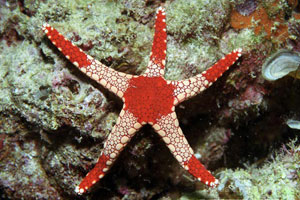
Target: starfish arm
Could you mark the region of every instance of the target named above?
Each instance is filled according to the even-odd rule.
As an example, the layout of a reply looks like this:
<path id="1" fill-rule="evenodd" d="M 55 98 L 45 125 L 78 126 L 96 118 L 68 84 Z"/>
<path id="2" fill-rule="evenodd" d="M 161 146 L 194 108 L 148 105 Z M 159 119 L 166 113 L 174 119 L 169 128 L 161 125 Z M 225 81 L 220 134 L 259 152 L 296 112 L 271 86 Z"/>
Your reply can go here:
<path id="1" fill-rule="evenodd" d="M 155 26 L 155 31 L 152 49 L 150 56 L 150 60 L 147 68 L 145 72 L 145 76 L 151 77 L 156 76 L 162 76 L 164 75 L 164 71 L 166 60 L 167 35 L 166 31 L 165 10 L 164 8 L 160 7 L 157 11 Z"/>
<path id="2" fill-rule="evenodd" d="M 171 152 L 180 164 L 184 168 L 198 180 L 204 183 L 209 186 L 213 187 L 218 184 L 218 180 L 207 170 L 205 168 L 200 162 L 194 155 L 193 151 L 185 137 L 180 127 L 179 128 L 179 124 L 175 111 L 169 114 L 161 117 L 153 127 L 157 133 L 161 136 L 163 140 L 167 145 Z"/>
<path id="3" fill-rule="evenodd" d="M 122 110 L 116 124 L 113 129 L 108 138 L 104 144 L 104 148 L 100 157 L 97 163 L 93 169 L 92 169 L 75 189 L 76 193 L 81 194 L 85 192 L 105 175 L 105 174 L 129 141 L 134 135 L 137 130 L 139 130 L 142 125 L 138 122 L 136 116 L 135 118 L 131 112 Z"/>
<path id="4" fill-rule="evenodd" d="M 232 52 L 221 59 L 211 67 L 205 71 L 198 75 L 188 79 L 179 81 L 168 81 L 175 86 L 174 94 L 175 98 L 174 106 L 198 94 L 203 91 L 207 88 L 221 76 L 229 67 L 235 63 L 237 59 L 241 56 L 241 49 L 239 49 L 232 51 Z"/>
<path id="5" fill-rule="evenodd" d="M 45 24 L 42 29 L 50 40 L 65 56 L 68 59 L 84 73 L 88 76 L 95 80 L 103 86 L 121 98 L 122 98 L 124 93 L 129 85 L 129 80 L 134 76 L 116 71 L 106 66 L 97 60 L 86 54 L 79 48 L 77 47 L 68 40 L 55 29 L 49 25 Z"/>

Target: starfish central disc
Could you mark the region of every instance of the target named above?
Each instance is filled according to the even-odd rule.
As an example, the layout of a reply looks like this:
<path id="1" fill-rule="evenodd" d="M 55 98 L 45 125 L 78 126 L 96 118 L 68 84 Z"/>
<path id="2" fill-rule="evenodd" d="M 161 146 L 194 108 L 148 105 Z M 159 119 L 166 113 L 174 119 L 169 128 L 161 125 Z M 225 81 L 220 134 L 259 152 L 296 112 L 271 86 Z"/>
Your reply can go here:
<path id="1" fill-rule="evenodd" d="M 174 89 L 173 85 L 169 84 L 161 77 L 149 77 L 139 76 L 141 77 L 132 78 L 130 81 L 130 86 L 124 94 L 125 102 L 125 110 L 129 110 L 134 116 L 138 118 L 138 122 L 142 123 L 143 122 L 149 122 L 156 123 L 157 119 L 158 119 L 165 115 L 169 114 L 172 110 L 174 99 L 173 93 Z"/>

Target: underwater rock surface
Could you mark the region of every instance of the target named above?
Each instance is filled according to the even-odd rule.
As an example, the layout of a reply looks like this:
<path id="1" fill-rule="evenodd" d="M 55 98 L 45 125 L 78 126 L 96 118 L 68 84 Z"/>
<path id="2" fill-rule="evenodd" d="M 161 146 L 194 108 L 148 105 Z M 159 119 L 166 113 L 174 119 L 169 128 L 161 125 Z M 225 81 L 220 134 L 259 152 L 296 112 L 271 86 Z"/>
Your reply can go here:
<path id="1" fill-rule="evenodd" d="M 297 31 L 300 23 L 294 0 L 279 4 L 277 0 L 253 1 L 211 0 L 208 4 L 206 0 L 142 1 L 133 0 L 117 1 L 98 1 L 92 0 L 64 1 L 12 1 L 2 0 L 0 4 L 0 189 L 1 199 L 100 199 L 163 199 L 238 198 L 295 199 L 300 198 L 300 179 L 299 175 L 300 151 L 299 130 L 288 128 L 287 119 L 300 119 L 300 80 L 289 76 L 270 82 L 262 77 L 262 66 L 279 48 L 299 53 L 300 35 Z M 243 56 L 217 82 L 203 93 L 176 107 L 181 128 L 199 159 L 220 181 L 219 187 L 211 189 L 196 181 L 182 169 L 161 140 L 149 126 L 142 128 L 122 153 L 108 174 L 85 196 L 76 196 L 74 188 L 97 161 L 106 138 L 112 129 L 122 106 L 121 101 L 79 71 L 47 40 L 41 29 L 43 23 L 48 22 L 79 47 L 108 66 L 120 71 L 133 74 L 140 74 L 148 64 L 154 31 L 155 11 L 163 2 L 166 9 L 168 42 L 165 79 L 176 80 L 188 78 L 208 68 L 224 55 L 237 48 L 243 48 Z M 254 15 L 261 19 L 259 24 L 238 24 L 236 12 L 244 12 L 244 23 Z"/>

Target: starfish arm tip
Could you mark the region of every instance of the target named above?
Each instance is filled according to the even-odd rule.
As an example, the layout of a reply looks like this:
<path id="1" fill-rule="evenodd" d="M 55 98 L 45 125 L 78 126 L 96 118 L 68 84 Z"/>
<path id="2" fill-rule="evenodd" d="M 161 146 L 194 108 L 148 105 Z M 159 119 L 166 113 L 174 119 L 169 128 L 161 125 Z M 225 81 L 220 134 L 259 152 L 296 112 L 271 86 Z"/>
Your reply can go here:
<path id="1" fill-rule="evenodd" d="M 51 27 L 48 23 L 44 23 L 42 26 L 42 30 L 46 35 L 49 31 L 47 30 Z"/>
<path id="2" fill-rule="evenodd" d="M 155 18 L 156 19 L 155 26 L 155 30 L 153 42 L 152 49 L 150 56 L 150 60 L 146 70 L 145 75 L 149 77 L 158 76 L 163 76 L 164 74 L 164 70 L 166 62 L 166 56 L 167 42 L 166 23 L 165 10 L 163 7 L 159 7 L 157 10 Z"/>
<path id="3" fill-rule="evenodd" d="M 217 187 L 219 184 L 219 180 L 217 179 L 216 178 L 214 182 L 206 182 L 206 186 L 207 185 L 213 188 Z"/>
<path id="4" fill-rule="evenodd" d="M 113 129 L 112 132 L 104 144 L 104 149 L 96 164 L 93 169 L 89 172 L 81 182 L 75 189 L 75 193 L 81 194 L 85 192 L 95 184 L 101 179 L 102 179 L 113 163 L 116 158 L 117 158 L 119 154 L 130 140 L 131 138 L 138 129 L 141 128 L 141 124 L 137 122 L 137 120 L 130 112 L 122 110 L 120 113 L 120 117 Z M 123 133 L 127 132 L 127 134 Z"/>
<path id="5" fill-rule="evenodd" d="M 202 163 L 193 155 L 188 162 L 185 163 L 185 166 L 189 167 L 188 168 L 189 173 L 196 177 L 198 181 L 200 181 L 208 186 L 212 187 L 212 188 L 216 187 L 219 183 L 219 181 L 212 175 L 210 171 L 206 170 L 206 169 Z"/>
<path id="6" fill-rule="evenodd" d="M 84 189 L 79 187 L 80 186 L 76 186 L 75 191 L 78 195 L 82 195 L 85 191 Z"/>
<path id="7" fill-rule="evenodd" d="M 242 48 L 239 48 L 233 51 L 236 53 L 238 53 L 238 57 L 240 57 L 242 54 L 242 50 L 243 52 Z"/>
<path id="8" fill-rule="evenodd" d="M 161 11 L 163 14 L 165 12 L 165 8 L 162 6 L 161 6 L 157 9 L 157 13 L 159 13 Z"/>
<path id="9" fill-rule="evenodd" d="M 46 21 L 42 26 L 43 29 L 46 29 L 44 28 L 50 27 L 50 26 Z"/>
<path id="10" fill-rule="evenodd" d="M 217 179 L 214 180 L 216 181 L 211 183 L 213 187 L 215 187 L 219 185 L 219 180 Z"/>

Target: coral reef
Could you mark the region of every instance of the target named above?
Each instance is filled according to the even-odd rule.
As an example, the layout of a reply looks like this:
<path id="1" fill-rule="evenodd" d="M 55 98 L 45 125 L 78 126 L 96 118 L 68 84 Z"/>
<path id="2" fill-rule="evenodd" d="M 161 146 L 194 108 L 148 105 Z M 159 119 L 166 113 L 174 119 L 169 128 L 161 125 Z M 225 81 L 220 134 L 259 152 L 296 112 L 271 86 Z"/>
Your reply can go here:
<path id="1" fill-rule="evenodd" d="M 244 169 L 235 169 L 237 170 L 227 169 L 219 173 L 220 177 L 222 181 L 216 191 L 213 192 L 205 190 L 201 190 L 190 193 L 184 194 L 181 199 L 200 199 L 204 198 L 223 199 L 296 199 L 300 194 L 299 178 L 300 162 L 300 145 L 295 145 L 297 141 L 292 141 L 286 145 L 288 146 L 283 146 L 279 151 L 267 158 L 263 164 L 258 162 L 251 165 L 246 165 Z"/>
<path id="2" fill-rule="evenodd" d="M 268 198 L 299 199 L 299 130 L 289 128 L 286 123 L 290 119 L 299 120 L 300 80 L 289 76 L 270 82 L 264 79 L 261 74 L 263 65 L 279 48 L 300 53 L 299 6 L 296 1 L 211 0 L 209 4 L 203 0 L 161 0 L 145 1 L 131 0 L 119 1 L 97 0 L 61 1 L 48 0 L 42 1 L 26 0 L 22 1 L 0 0 L 0 191 L 2 199 L 100 199 L 149 199 L 250 198 Z M 163 3 L 166 8 L 168 43 L 166 71 L 166 78 L 172 80 L 188 78 L 203 71 L 232 50 L 241 47 L 243 51 L 242 58 L 211 87 L 202 94 L 176 107 L 179 121 L 184 133 L 198 157 L 222 183 L 217 189 L 209 189 L 193 180 L 177 163 L 149 125 L 140 130 L 104 179 L 89 193 L 81 197 L 75 195 L 74 188 L 97 161 L 105 139 L 111 131 L 122 105 L 116 98 L 72 66 L 44 36 L 41 29 L 43 23 L 47 22 L 62 31 L 65 36 L 92 56 L 114 69 L 131 74 L 140 74 L 147 66 L 151 49 L 155 11 Z"/>
<path id="3" fill-rule="evenodd" d="M 244 169 L 239 169 L 234 171 L 230 169 L 221 172 L 220 175 L 222 181 L 218 189 L 221 190 L 220 195 L 221 198 L 234 198 L 230 195 L 240 193 L 243 199 L 294 199 L 300 195 L 299 177 L 300 163 L 300 145 L 295 145 L 296 141 L 293 141 L 282 147 L 279 152 L 269 158 L 262 164 L 258 162 L 249 166 Z"/>
<path id="4" fill-rule="evenodd" d="M 281 41 L 283 41 L 287 39 L 289 35 L 288 30 L 288 24 L 285 19 L 285 16 L 292 15 L 290 21 L 298 18 L 297 13 L 292 13 L 292 8 L 297 6 L 297 1 L 284 1 L 276 0 L 260 1 L 259 6 L 256 0 L 249 1 L 249 0 L 237 5 L 235 10 L 231 13 L 231 26 L 236 29 L 241 29 L 249 27 L 254 29 L 255 34 L 264 34 L 266 38 L 271 39 L 275 39 Z"/>
<path id="5" fill-rule="evenodd" d="M 240 14 L 244 16 L 248 16 L 254 12 L 256 10 L 258 3 L 256 0 L 247 0 L 242 3 L 237 4 L 236 7 L 236 11 Z"/>

